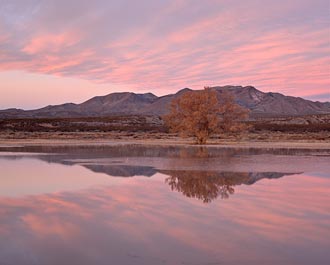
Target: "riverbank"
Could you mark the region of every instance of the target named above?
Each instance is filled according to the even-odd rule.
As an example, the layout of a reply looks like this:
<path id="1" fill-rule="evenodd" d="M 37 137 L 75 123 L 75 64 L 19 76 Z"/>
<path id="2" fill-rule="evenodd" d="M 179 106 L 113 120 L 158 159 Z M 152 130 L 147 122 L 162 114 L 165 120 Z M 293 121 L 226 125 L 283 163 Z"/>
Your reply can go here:
<path id="1" fill-rule="evenodd" d="M 190 138 L 181 138 L 174 134 L 146 132 L 80 132 L 16 132 L 6 131 L 0 133 L 0 146 L 4 146 L 51 145 L 111 145 L 133 144 L 156 145 L 194 145 L 194 139 Z M 304 133 L 261 132 L 256 133 L 247 133 L 243 135 L 220 136 L 214 137 L 208 141 L 207 146 L 229 147 L 242 148 L 297 148 L 320 149 L 330 149 L 330 132 Z"/>

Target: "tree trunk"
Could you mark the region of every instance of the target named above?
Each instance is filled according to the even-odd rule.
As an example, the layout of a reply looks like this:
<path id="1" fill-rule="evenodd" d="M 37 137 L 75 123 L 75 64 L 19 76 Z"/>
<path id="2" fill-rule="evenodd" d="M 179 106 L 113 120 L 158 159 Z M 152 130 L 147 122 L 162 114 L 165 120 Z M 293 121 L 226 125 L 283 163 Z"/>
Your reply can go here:
<path id="1" fill-rule="evenodd" d="M 201 136 L 197 137 L 197 144 L 201 145 L 206 144 L 207 138 L 205 137 L 199 137 Z"/>

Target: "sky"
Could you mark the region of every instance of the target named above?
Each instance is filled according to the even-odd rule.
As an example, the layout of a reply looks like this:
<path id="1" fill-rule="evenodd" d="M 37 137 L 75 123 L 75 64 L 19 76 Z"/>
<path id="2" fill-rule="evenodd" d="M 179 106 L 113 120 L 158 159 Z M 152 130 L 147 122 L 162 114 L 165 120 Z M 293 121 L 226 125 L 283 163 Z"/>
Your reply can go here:
<path id="1" fill-rule="evenodd" d="M 0 0 L 0 109 L 15 108 L 33 109 L 47 105 L 69 102 L 79 103 L 93 96 L 125 91 L 140 93 L 151 92 L 158 96 L 175 92 L 185 87 L 200 89 L 205 86 L 224 85 L 251 85 L 264 92 L 278 92 L 283 94 L 321 101 L 330 101 L 330 1 L 324 0 L 147 0 L 132 1 L 124 0 Z"/>

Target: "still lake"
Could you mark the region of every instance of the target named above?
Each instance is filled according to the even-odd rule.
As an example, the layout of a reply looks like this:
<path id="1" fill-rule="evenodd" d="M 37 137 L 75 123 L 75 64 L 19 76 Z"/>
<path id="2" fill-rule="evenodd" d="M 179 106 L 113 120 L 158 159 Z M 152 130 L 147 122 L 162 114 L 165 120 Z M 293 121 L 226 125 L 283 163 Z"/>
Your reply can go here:
<path id="1" fill-rule="evenodd" d="M 225 264 L 291 264 L 330 264 L 330 150 L 292 149 L 245 149 L 189 146 L 169 147 L 133 145 L 101 146 L 52 146 L 0 147 L 0 265 L 36 265 L 143 264 L 149 265 L 165 264 L 208 265 Z"/>

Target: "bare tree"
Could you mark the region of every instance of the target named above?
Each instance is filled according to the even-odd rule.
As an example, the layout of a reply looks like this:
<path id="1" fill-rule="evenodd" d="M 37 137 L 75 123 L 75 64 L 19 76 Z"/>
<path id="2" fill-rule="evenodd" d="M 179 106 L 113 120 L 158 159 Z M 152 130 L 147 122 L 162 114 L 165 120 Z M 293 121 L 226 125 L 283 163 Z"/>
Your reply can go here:
<path id="1" fill-rule="evenodd" d="M 235 103 L 232 95 L 228 92 L 222 93 L 219 101 L 218 99 L 216 90 L 205 87 L 205 89 L 200 91 L 190 91 L 185 93 L 180 97 L 171 102 L 170 114 L 164 116 L 165 123 L 169 127 L 170 131 L 180 133 L 181 136 L 185 137 L 194 136 L 198 144 L 205 144 L 209 137 L 214 134 L 224 132 L 232 132 L 244 129 L 241 122 L 247 115 L 247 110 Z"/>

